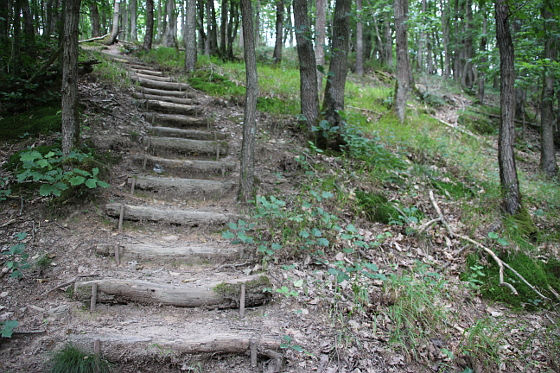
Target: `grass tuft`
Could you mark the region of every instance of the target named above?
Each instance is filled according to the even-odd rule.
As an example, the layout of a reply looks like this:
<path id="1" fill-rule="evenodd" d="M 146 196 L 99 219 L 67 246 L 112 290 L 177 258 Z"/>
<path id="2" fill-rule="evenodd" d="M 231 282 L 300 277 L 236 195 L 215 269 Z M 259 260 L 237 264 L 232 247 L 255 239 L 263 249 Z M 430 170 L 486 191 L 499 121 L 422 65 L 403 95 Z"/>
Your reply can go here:
<path id="1" fill-rule="evenodd" d="M 108 373 L 114 371 L 112 364 L 106 360 L 92 354 L 88 354 L 72 344 L 68 344 L 63 348 L 54 354 L 51 360 L 50 373 Z"/>

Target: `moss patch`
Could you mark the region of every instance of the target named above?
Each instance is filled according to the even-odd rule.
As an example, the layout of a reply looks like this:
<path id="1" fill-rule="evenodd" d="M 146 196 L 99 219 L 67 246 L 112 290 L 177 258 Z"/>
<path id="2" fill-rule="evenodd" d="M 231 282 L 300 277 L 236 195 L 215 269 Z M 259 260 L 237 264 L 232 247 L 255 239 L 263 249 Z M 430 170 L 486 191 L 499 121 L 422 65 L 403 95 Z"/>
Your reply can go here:
<path id="1" fill-rule="evenodd" d="M 470 198 L 475 196 L 476 194 L 473 190 L 461 182 L 459 181 L 450 179 L 450 181 L 443 181 L 433 178 L 430 183 L 441 193 L 450 196 L 448 197 L 463 198 Z"/>
<path id="2" fill-rule="evenodd" d="M 551 305 L 540 297 L 528 286 L 520 280 L 517 276 L 507 269 L 504 272 L 504 281 L 511 283 L 519 293 L 516 297 L 509 288 L 499 286 L 499 268 L 493 260 L 489 259 L 491 261 L 489 265 L 485 266 L 481 270 L 485 276 L 481 285 L 480 291 L 483 296 L 489 299 L 509 304 L 514 307 L 520 309 L 534 310 L 540 308 L 545 308 Z M 560 261 L 553 258 L 546 261 L 543 261 L 532 258 L 524 253 L 519 252 L 511 254 L 505 253 L 498 256 L 508 264 L 544 295 L 553 300 L 556 299 L 554 293 L 549 289 L 553 288 L 556 293 L 560 293 Z M 463 279 L 469 279 L 469 272 L 474 266 L 481 265 L 479 254 L 470 254 L 467 260 L 468 270 L 462 275 Z"/>
<path id="3" fill-rule="evenodd" d="M 246 305 L 251 305 L 253 299 L 262 299 L 265 289 L 272 287 L 268 276 L 263 275 L 250 281 L 244 282 L 245 286 L 245 293 Z M 225 299 L 230 299 L 238 301 L 241 293 L 241 282 L 237 283 L 226 283 L 224 282 L 217 285 L 213 288 L 213 291 Z"/>
<path id="4" fill-rule="evenodd" d="M 61 123 L 60 106 L 45 106 L 47 107 L 35 108 L 19 115 L 8 117 L 0 120 L 0 141 L 20 139 L 30 136 L 36 136 L 40 134 L 46 134 L 61 131 Z"/>

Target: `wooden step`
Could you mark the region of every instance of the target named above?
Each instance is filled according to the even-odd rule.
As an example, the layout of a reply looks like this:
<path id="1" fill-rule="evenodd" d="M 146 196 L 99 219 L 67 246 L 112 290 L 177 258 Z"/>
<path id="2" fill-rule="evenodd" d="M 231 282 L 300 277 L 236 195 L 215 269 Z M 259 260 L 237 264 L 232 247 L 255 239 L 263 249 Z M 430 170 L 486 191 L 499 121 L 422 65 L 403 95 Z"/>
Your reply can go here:
<path id="1" fill-rule="evenodd" d="M 175 178 L 137 175 L 128 179 L 129 184 L 134 183 L 136 189 L 144 190 L 171 197 L 188 197 L 196 200 L 225 197 L 232 194 L 236 186 L 235 182 L 213 180 L 195 179 Z"/>
<path id="2" fill-rule="evenodd" d="M 157 89 L 161 90 L 178 91 L 186 91 L 189 87 L 186 83 L 163 82 L 159 81 L 150 79 L 140 78 L 132 76 L 130 80 L 136 81 L 143 87 Z"/>
<path id="3" fill-rule="evenodd" d="M 201 140 L 222 140 L 226 138 L 226 135 L 222 133 L 206 131 L 187 129 L 183 129 L 171 127 L 165 127 L 156 126 L 152 127 L 147 127 L 146 129 L 149 134 L 158 136 L 167 137 L 173 137 L 190 139 Z"/>
<path id="4" fill-rule="evenodd" d="M 132 97 L 139 99 L 156 100 L 170 102 L 183 105 L 190 105 L 197 104 L 199 103 L 195 100 L 187 98 L 173 97 L 155 95 L 149 94 L 142 92 L 133 92 Z"/>
<path id="5" fill-rule="evenodd" d="M 201 112 L 201 107 L 194 105 L 187 105 L 179 104 L 158 100 L 137 100 L 137 106 L 146 110 L 158 111 L 159 112 L 171 114 L 190 115 L 199 115 Z"/>
<path id="6" fill-rule="evenodd" d="M 240 245 L 235 246 L 229 245 L 224 246 L 214 245 L 174 245 L 169 244 L 165 245 L 154 243 L 116 245 L 112 243 L 101 243 L 94 246 L 95 254 L 105 256 L 118 257 L 120 262 L 124 262 L 136 260 L 168 263 L 170 260 L 179 264 L 183 262 L 191 265 L 199 263 L 220 263 L 226 260 L 232 260 L 239 257 L 243 253 L 243 249 Z M 119 250 L 118 254 L 114 250 Z"/>
<path id="7" fill-rule="evenodd" d="M 210 175 L 219 175 L 223 177 L 226 173 L 236 170 L 238 162 L 226 159 L 218 161 L 200 160 L 183 160 L 159 157 L 150 155 L 137 155 L 133 157 L 136 164 L 145 166 L 146 169 L 152 169 L 157 164 L 161 166 L 167 172 L 180 177 L 188 177 L 197 176 L 201 174 Z"/>
<path id="8" fill-rule="evenodd" d="M 155 81 L 168 82 L 177 82 L 172 77 L 164 76 L 158 76 L 145 74 L 139 73 L 132 73 L 131 78 L 140 79 L 147 79 Z"/>
<path id="9" fill-rule="evenodd" d="M 178 209 L 153 207 L 149 206 L 137 205 L 123 204 L 123 219 L 134 221 L 148 221 L 168 224 L 172 224 L 192 227 L 199 226 L 224 225 L 229 222 L 229 216 L 222 212 Z M 105 206 L 107 215 L 117 218 L 120 218 L 121 208 L 121 203 L 110 203 Z"/>
<path id="10" fill-rule="evenodd" d="M 149 70 L 145 68 L 141 69 L 133 68 L 131 68 L 131 71 L 137 73 L 154 76 L 164 76 L 164 74 L 162 71 L 154 70 Z"/>
<path id="11" fill-rule="evenodd" d="M 165 124 L 183 128 L 188 127 L 207 127 L 207 128 L 213 124 L 212 120 L 208 118 L 197 117 L 184 115 L 168 114 L 157 113 L 151 112 L 153 113 L 146 113 L 146 120 L 153 125 L 161 125 Z"/>
<path id="12" fill-rule="evenodd" d="M 203 156 L 209 156 L 218 159 L 221 157 L 226 156 L 228 152 L 228 146 L 226 141 L 210 141 L 186 139 L 171 137 L 151 137 L 147 139 L 149 150 L 152 154 L 158 156 L 176 153 L 180 155 Z"/>
<path id="13" fill-rule="evenodd" d="M 175 286 L 171 285 L 131 279 L 106 278 L 106 279 L 76 282 L 74 288 L 74 296 L 77 300 L 90 302 L 92 294 L 92 286 L 97 286 L 97 303 L 131 303 L 166 305 L 181 307 L 214 307 L 222 309 L 239 307 L 239 299 L 241 284 L 245 284 L 245 305 L 249 307 L 263 305 L 270 297 L 270 293 L 263 291 L 270 286 L 270 280 L 265 275 L 254 275 L 221 282 L 216 282 L 204 279 Z"/>
<path id="14" fill-rule="evenodd" d="M 157 89 L 142 87 L 140 87 L 139 92 L 142 92 L 148 94 L 160 96 L 169 96 L 183 98 L 190 98 L 195 97 L 195 94 L 191 92 L 185 91 L 173 91 Z"/>

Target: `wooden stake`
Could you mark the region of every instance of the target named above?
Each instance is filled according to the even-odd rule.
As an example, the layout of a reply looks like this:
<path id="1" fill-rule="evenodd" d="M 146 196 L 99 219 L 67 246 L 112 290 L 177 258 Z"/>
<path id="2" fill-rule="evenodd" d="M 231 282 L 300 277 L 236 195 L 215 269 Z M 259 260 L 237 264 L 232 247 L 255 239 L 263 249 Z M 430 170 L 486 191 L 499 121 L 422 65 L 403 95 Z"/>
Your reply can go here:
<path id="1" fill-rule="evenodd" d="M 142 170 L 145 171 L 147 163 L 147 154 L 144 154 L 144 156 L 142 166 Z"/>
<path id="2" fill-rule="evenodd" d="M 90 312 L 94 312 L 96 307 L 97 296 L 98 286 L 95 282 L 92 286 L 91 291 L 91 295 Z"/>
<path id="3" fill-rule="evenodd" d="M 220 156 L 220 143 L 218 143 L 217 146 L 216 161 L 218 161 Z"/>
<path id="4" fill-rule="evenodd" d="M 244 283 L 241 284 L 240 300 L 240 304 L 239 309 L 240 317 L 242 320 L 245 316 L 245 292 L 246 292 Z"/>
<path id="5" fill-rule="evenodd" d="M 97 340 L 94 340 L 94 344 L 93 351 L 94 349 L 94 354 L 96 357 L 100 357 L 101 349 L 101 341 L 99 339 L 95 339 Z"/>
<path id="6" fill-rule="evenodd" d="M 120 212 L 118 225 L 118 229 L 119 231 L 123 229 L 122 228 L 124 217 L 124 213 L 125 207 L 124 202 L 121 202 Z"/>
<path id="7" fill-rule="evenodd" d="M 134 195 L 134 191 L 135 187 L 136 179 L 135 177 L 132 178 L 131 187 L 130 194 L 133 195 Z"/>
<path id="8" fill-rule="evenodd" d="M 250 342 L 251 364 L 252 368 L 256 368 L 257 366 L 257 348 L 256 341 L 253 339 L 251 339 Z"/>
<path id="9" fill-rule="evenodd" d="M 117 244 L 116 244 L 114 249 L 115 257 L 115 262 L 118 267 L 120 264 L 120 246 Z"/>

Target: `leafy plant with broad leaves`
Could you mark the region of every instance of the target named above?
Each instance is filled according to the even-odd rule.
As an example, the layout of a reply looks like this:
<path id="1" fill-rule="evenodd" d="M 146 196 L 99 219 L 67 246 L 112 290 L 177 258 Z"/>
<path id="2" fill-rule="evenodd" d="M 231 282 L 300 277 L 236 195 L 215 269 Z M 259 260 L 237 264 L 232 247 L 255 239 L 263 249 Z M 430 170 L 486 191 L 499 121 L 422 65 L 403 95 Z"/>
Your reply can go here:
<path id="1" fill-rule="evenodd" d="M 2 254 L 8 256 L 8 260 L 3 265 L 11 271 L 10 277 L 14 278 L 18 278 L 23 277 L 21 270 L 26 269 L 30 267 L 30 265 L 27 261 L 29 254 L 25 253 L 25 249 L 26 245 L 22 241 L 27 237 L 27 233 L 22 232 L 16 235 L 17 239 L 19 242 L 11 246 L 10 246 L 8 250 L 3 252 Z"/>
<path id="2" fill-rule="evenodd" d="M 39 191 L 40 195 L 45 196 L 53 195 L 57 197 L 61 196 L 62 192 L 71 188 L 83 185 L 89 189 L 93 189 L 98 187 L 107 188 L 109 184 L 99 179 L 99 168 L 95 167 L 89 171 L 75 167 L 71 169 L 67 166 L 78 163 L 82 164 L 87 160 L 91 159 L 91 155 L 77 151 L 73 151 L 65 157 L 59 149 L 54 149 L 45 154 L 32 149 L 28 149 L 20 154 L 21 170 L 17 172 L 16 177 L 17 182 L 22 183 L 36 183 L 40 184 Z"/>
<path id="3" fill-rule="evenodd" d="M 1 337 L 5 338 L 9 338 L 11 337 L 13 333 L 13 329 L 19 326 L 19 325 L 18 321 L 14 320 L 8 320 L 6 321 L 0 322 L 0 332 Z"/>

